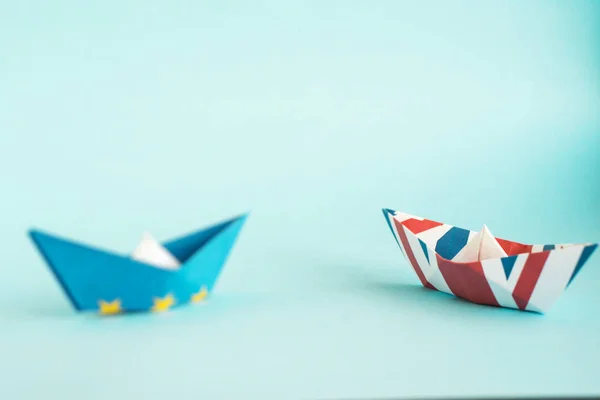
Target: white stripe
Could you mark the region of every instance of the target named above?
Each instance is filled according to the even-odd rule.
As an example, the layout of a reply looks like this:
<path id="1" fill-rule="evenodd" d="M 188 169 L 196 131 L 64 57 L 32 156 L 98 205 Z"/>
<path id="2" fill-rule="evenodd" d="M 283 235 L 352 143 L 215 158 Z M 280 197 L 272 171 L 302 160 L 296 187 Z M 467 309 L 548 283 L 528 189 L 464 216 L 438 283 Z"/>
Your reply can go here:
<path id="1" fill-rule="evenodd" d="M 574 244 L 568 243 L 566 244 L 556 244 L 555 247 L 557 249 L 561 249 L 569 247 L 574 246 Z"/>
<path id="2" fill-rule="evenodd" d="M 518 255 L 508 279 L 507 283 L 507 287 L 511 293 L 513 292 L 519 279 L 524 267 L 526 261 L 528 257 L 528 253 L 524 253 Z"/>
<path id="3" fill-rule="evenodd" d="M 546 312 L 560 295 L 563 293 L 578 261 L 582 253 L 584 246 L 571 246 L 565 249 L 555 250 L 551 251 L 545 264 L 530 298 L 527 308 L 529 310 L 541 312 Z"/>
<path id="4" fill-rule="evenodd" d="M 481 261 L 482 268 L 487 281 L 497 301 L 501 306 L 511 308 L 518 308 L 518 307 L 512 295 L 512 291 L 509 287 L 502 264 L 501 259 L 487 259 Z"/>
<path id="5" fill-rule="evenodd" d="M 405 259 L 410 263 L 410 260 L 409 260 L 405 249 L 401 239 L 397 230 L 396 224 L 395 224 L 393 220 L 391 220 L 390 223 L 391 224 L 393 233 L 401 249 Z"/>
<path id="6" fill-rule="evenodd" d="M 449 287 L 438 266 L 437 261 L 436 255 L 435 251 L 428 247 L 427 246 L 431 268 L 431 269 L 436 271 L 427 277 L 428 281 L 440 291 L 453 295 L 454 294 Z"/>
<path id="7" fill-rule="evenodd" d="M 403 222 L 410 219 L 423 220 L 423 218 L 411 215 L 406 213 L 400 212 L 395 212 L 397 213 L 392 216 L 399 222 Z"/>
<path id="8" fill-rule="evenodd" d="M 388 223 L 393 234 L 395 239 L 399 245 L 400 247 L 401 245 L 401 244 L 398 236 L 396 230 L 395 225 L 393 219 L 393 215 L 389 214 L 391 213 L 386 213 L 385 217 L 386 217 Z M 401 246 L 402 251 L 404 251 L 402 248 Z"/>
<path id="9" fill-rule="evenodd" d="M 451 225 L 444 224 L 422 232 L 416 235 L 416 236 L 425 242 L 428 247 L 435 249 L 437 243 L 439 239 L 449 231 L 453 226 Z"/>
<path id="10" fill-rule="evenodd" d="M 438 267 L 435 253 L 427 245 L 427 249 L 429 258 L 429 262 L 428 262 L 418 237 L 405 228 L 404 230 L 407 235 L 408 242 L 412 250 L 416 260 L 424 275 L 427 281 L 438 290 L 446 293 L 453 294 L 446 282 Z"/>
<path id="11" fill-rule="evenodd" d="M 543 250 L 544 245 L 533 245 L 531 252 L 531 253 L 535 253 L 542 252 Z"/>
<path id="12" fill-rule="evenodd" d="M 412 251 L 416 261 L 428 282 L 432 284 L 435 288 L 439 290 L 439 288 L 429 280 L 429 276 L 434 275 L 437 269 L 433 269 L 427 259 L 419 242 L 419 239 L 406 228 L 404 228 L 407 237 L 408 243 Z"/>

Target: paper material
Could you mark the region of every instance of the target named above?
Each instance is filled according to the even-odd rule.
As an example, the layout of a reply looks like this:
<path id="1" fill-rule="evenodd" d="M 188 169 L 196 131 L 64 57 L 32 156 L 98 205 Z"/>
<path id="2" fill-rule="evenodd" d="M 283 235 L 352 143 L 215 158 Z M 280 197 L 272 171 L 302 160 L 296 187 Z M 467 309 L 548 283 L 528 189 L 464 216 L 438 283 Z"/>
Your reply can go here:
<path id="1" fill-rule="evenodd" d="M 477 232 L 462 228 L 388 209 L 383 209 L 384 216 L 397 244 L 424 287 L 453 295 L 474 303 L 543 313 L 548 311 L 552 305 L 567 288 L 598 246 L 596 243 L 531 245 L 494 237 L 485 225 Z"/>
<path id="2" fill-rule="evenodd" d="M 452 260 L 456 262 L 468 262 L 485 260 L 486 259 L 507 257 L 507 255 L 490 231 L 486 225 L 484 225 L 480 232 L 474 235 L 472 238 L 456 257 Z"/>
<path id="3" fill-rule="evenodd" d="M 181 305 L 205 301 L 213 289 L 247 217 L 244 214 L 159 243 L 149 233 L 145 234 L 133 254 L 121 254 L 33 229 L 29 233 L 30 237 L 73 306 L 78 311 L 96 311 L 104 315 L 132 312 L 162 312 Z"/>
<path id="4" fill-rule="evenodd" d="M 180 265 L 179 261 L 167 250 L 148 232 L 144 232 L 141 241 L 133 252 L 131 258 L 137 261 L 143 262 L 161 268 L 171 270 L 175 270 L 179 269 Z"/>

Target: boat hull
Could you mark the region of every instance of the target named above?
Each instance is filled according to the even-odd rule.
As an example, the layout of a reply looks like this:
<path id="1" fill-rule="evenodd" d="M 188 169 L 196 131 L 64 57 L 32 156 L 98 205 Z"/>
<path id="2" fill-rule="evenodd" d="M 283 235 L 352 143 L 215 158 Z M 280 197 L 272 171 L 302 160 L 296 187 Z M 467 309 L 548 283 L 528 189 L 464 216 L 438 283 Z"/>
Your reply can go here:
<path id="1" fill-rule="evenodd" d="M 165 269 L 134 260 L 130 257 L 117 254 L 62 238 L 36 230 L 29 231 L 31 238 L 75 309 L 79 311 L 98 311 L 102 313 L 140 312 L 149 311 L 163 311 L 187 303 L 203 300 L 212 290 L 246 219 L 244 215 L 167 242 L 163 245 L 181 262 L 181 268 L 174 270 Z"/>
<path id="2" fill-rule="evenodd" d="M 477 304 L 487 305 L 541 313 L 546 313 L 574 279 L 596 248 L 598 244 L 527 245 L 502 239 L 497 239 L 507 255 L 506 257 L 486 259 L 480 261 L 464 262 L 453 261 L 474 236 L 475 232 L 384 208 L 383 212 L 389 227 L 405 258 L 410 264 L 424 287 L 444 292 Z"/>

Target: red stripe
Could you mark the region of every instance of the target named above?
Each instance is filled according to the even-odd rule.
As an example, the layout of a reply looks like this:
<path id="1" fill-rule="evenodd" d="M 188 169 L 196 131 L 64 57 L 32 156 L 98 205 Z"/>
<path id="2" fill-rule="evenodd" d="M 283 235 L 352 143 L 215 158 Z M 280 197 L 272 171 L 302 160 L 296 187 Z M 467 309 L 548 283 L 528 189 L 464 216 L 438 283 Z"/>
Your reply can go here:
<path id="1" fill-rule="evenodd" d="M 394 223 L 397 231 L 399 235 L 405 251 L 408 258 L 423 286 L 431 289 L 435 289 L 427 280 L 424 275 L 421 269 L 416 260 L 413 252 L 411 246 L 410 246 L 405 232 L 401 223 L 394 219 Z"/>
<path id="2" fill-rule="evenodd" d="M 512 255 L 510 250 L 511 250 L 512 245 L 516 243 L 514 242 L 498 238 L 496 238 L 497 241 L 508 256 Z"/>
<path id="3" fill-rule="evenodd" d="M 436 256 L 438 267 L 448 286 L 454 295 L 468 300 L 469 296 L 466 287 L 461 274 L 459 273 L 459 269 L 463 267 L 462 265 L 457 265 L 451 261 L 443 258 L 436 253 Z"/>
<path id="4" fill-rule="evenodd" d="M 533 246 L 534 245 L 527 245 L 518 243 L 514 243 L 512 247 L 511 248 L 511 254 L 509 255 L 514 255 L 526 253 L 531 253 Z"/>
<path id="5" fill-rule="evenodd" d="M 498 238 L 496 239 L 502 248 L 506 253 L 509 256 L 526 253 L 530 253 L 533 246 L 519 243 Z"/>
<path id="6" fill-rule="evenodd" d="M 464 263 L 457 263 L 444 259 L 436 254 L 439 268 L 451 291 L 457 296 L 465 299 L 474 303 L 483 304 L 494 306 L 499 306 L 486 278 L 480 262 Z"/>
<path id="7" fill-rule="evenodd" d="M 511 255 L 515 255 L 527 253 L 531 253 L 533 246 L 534 245 L 528 245 L 517 243 L 513 243 L 512 245 L 509 253 L 506 254 Z"/>
<path id="8" fill-rule="evenodd" d="M 442 223 L 426 219 L 420 220 L 412 218 L 402 222 L 403 225 L 410 230 L 414 235 L 441 225 L 443 225 Z"/>
<path id="9" fill-rule="evenodd" d="M 470 267 L 465 273 L 468 283 L 471 297 L 473 302 L 495 306 L 500 306 L 495 297 L 483 270 L 481 262 L 478 261 L 467 265 Z"/>
<path id="10" fill-rule="evenodd" d="M 529 254 L 517 283 L 513 292 L 513 297 L 518 307 L 522 310 L 526 308 L 543 268 L 550 253 L 547 251 L 545 252 L 535 253 Z"/>

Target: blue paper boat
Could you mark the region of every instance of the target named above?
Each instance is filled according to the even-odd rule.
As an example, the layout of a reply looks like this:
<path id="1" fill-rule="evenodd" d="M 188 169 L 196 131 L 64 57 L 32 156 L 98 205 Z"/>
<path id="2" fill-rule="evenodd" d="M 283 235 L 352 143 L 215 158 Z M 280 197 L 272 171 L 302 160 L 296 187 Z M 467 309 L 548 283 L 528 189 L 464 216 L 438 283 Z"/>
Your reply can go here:
<path id="1" fill-rule="evenodd" d="M 28 232 L 31 238 L 50 268 L 76 310 L 81 311 L 97 311 L 103 314 L 114 314 L 124 312 L 165 311 L 175 306 L 202 301 L 211 292 L 248 215 L 243 215 L 198 231 L 156 245 L 165 253 L 181 265 L 168 267 L 145 262 L 142 257 L 122 255 L 99 249 L 35 230 Z"/>

